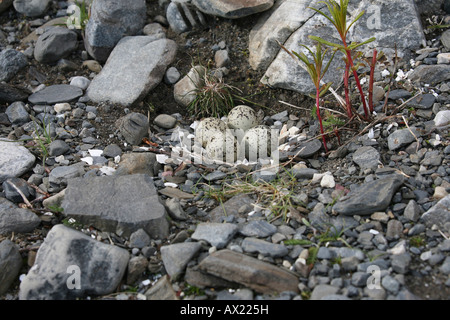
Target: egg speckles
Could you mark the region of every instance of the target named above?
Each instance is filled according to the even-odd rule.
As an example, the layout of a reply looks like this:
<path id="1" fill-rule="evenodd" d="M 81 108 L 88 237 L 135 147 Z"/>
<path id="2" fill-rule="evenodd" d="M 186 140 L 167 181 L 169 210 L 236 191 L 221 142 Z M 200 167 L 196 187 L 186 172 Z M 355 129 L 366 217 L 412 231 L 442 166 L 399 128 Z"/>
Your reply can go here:
<path id="1" fill-rule="evenodd" d="M 253 127 L 254 127 L 258 124 L 258 120 L 257 113 L 251 108 L 247 106 L 243 105 L 239 105 L 234 108 L 229 112 L 228 117 L 228 127 L 232 129 L 240 129 L 245 131 Z"/>
<path id="2" fill-rule="evenodd" d="M 252 128 L 247 131 L 243 139 L 245 146 L 245 154 L 248 160 L 253 161 L 259 158 L 264 158 L 271 155 L 271 131 L 270 127 L 263 125 L 259 125 Z"/>
<path id="3" fill-rule="evenodd" d="M 220 134 L 225 132 L 227 128 L 226 124 L 222 120 L 215 118 L 206 118 L 200 121 L 200 122 L 196 128 L 195 133 L 195 139 L 201 144 L 204 149 L 210 141 L 216 136 Z"/>
<path id="4" fill-rule="evenodd" d="M 206 147 L 206 153 L 209 158 L 215 160 L 226 161 L 230 161 L 232 162 L 236 160 L 236 155 L 237 141 L 235 136 L 228 130 L 226 132 L 220 133 L 211 138 Z"/>

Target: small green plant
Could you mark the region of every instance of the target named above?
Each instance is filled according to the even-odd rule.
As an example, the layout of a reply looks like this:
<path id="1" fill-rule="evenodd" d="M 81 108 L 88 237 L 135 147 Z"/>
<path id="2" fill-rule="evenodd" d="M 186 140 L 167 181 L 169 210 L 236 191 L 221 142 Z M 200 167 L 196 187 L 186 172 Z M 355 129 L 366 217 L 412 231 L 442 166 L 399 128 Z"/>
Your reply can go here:
<path id="1" fill-rule="evenodd" d="M 409 242 L 412 247 L 421 247 L 425 245 L 426 243 L 425 239 L 421 236 L 413 236 L 410 240 Z"/>
<path id="2" fill-rule="evenodd" d="M 27 146 L 31 147 L 35 147 L 40 156 L 42 160 L 42 164 L 45 168 L 45 163 L 48 156 L 49 156 L 49 152 L 48 147 L 52 143 L 53 139 L 50 132 L 50 125 L 46 125 L 43 118 L 41 126 L 40 121 L 33 116 L 30 117 L 33 121 L 35 129 L 33 133 L 35 138 L 28 142 Z"/>
<path id="3" fill-rule="evenodd" d="M 186 284 L 186 286 L 184 290 L 183 291 L 186 296 L 194 295 L 195 296 L 200 296 L 205 295 L 205 291 L 195 286 L 188 284 Z"/>
<path id="4" fill-rule="evenodd" d="M 307 49 L 314 59 L 311 63 L 307 56 L 302 52 L 298 53 L 294 51 L 290 51 L 280 44 L 283 49 L 290 55 L 293 57 L 297 57 L 300 61 L 304 63 L 307 69 L 307 71 L 315 87 L 316 93 L 315 97 L 316 101 L 316 111 L 317 117 L 319 121 L 321 133 L 322 138 L 324 146 L 326 152 L 328 152 L 324 130 L 321 116 L 320 111 L 320 98 L 327 92 L 330 87 L 332 83 L 328 83 L 322 86 L 322 81 L 335 55 L 336 51 L 334 51 L 331 57 L 326 65 L 324 67 L 325 58 L 328 51 L 328 48 L 322 51 L 322 47 L 321 42 L 317 42 L 315 54 L 311 49 L 304 45 L 301 45 Z"/>
<path id="5" fill-rule="evenodd" d="M 238 88 L 225 83 L 222 77 L 217 77 L 208 70 L 204 72 L 199 72 L 195 69 L 200 79 L 200 84 L 191 93 L 195 94 L 195 98 L 188 106 L 188 110 L 190 114 L 199 117 L 221 117 L 227 114 L 235 105 L 234 100 L 240 90 Z"/>
<path id="6" fill-rule="evenodd" d="M 363 15 L 364 11 L 360 12 L 352 22 L 347 23 L 348 6 L 349 0 L 342 0 L 338 3 L 334 0 L 326 0 L 319 3 L 324 3 L 327 7 L 330 15 L 325 14 L 324 12 L 318 9 L 311 7 L 310 8 L 323 16 L 330 21 L 338 32 L 343 44 L 332 43 L 316 36 L 309 36 L 310 39 L 317 41 L 321 43 L 332 47 L 340 51 L 344 54 L 345 58 L 344 60 L 346 64 L 344 79 L 346 91 L 347 108 L 347 112 L 350 118 L 351 116 L 351 105 L 349 104 L 348 89 L 348 83 L 349 71 L 351 70 L 354 76 L 358 90 L 360 94 L 366 118 L 369 118 L 369 112 L 364 93 L 362 89 L 357 70 L 360 64 L 355 64 L 354 60 L 360 57 L 360 53 L 356 52 L 357 48 L 368 43 L 372 42 L 376 39 L 373 37 L 361 43 L 352 42 L 348 45 L 347 36 L 350 29 Z"/>

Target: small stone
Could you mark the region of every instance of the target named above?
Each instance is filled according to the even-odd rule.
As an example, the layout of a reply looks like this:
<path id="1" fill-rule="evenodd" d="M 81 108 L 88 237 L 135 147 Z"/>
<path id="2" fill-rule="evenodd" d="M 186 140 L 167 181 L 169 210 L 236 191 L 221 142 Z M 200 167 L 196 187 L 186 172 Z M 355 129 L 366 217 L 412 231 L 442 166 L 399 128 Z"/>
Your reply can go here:
<path id="1" fill-rule="evenodd" d="M 237 226 L 233 224 L 225 223 L 200 223 L 196 228 L 194 233 L 192 234 L 191 238 L 195 240 L 204 240 L 219 249 L 225 247 L 232 238 L 237 231 Z"/>
<path id="2" fill-rule="evenodd" d="M 20 254 L 18 246 L 9 240 L 6 239 L 0 242 L 0 295 L 2 295 L 7 292 L 7 291 L 11 285 L 16 279 L 19 273 L 23 263 L 22 258 Z"/>
<path id="3" fill-rule="evenodd" d="M 400 286 L 400 284 L 396 279 L 389 275 L 388 275 L 384 277 L 383 278 L 381 282 L 382 286 L 388 291 L 395 295 L 398 293 Z"/>
<path id="4" fill-rule="evenodd" d="M 50 156 L 54 157 L 59 156 L 64 154 L 68 151 L 70 150 L 70 146 L 64 141 L 58 139 L 53 141 L 52 141 L 48 147 L 48 151 Z"/>
<path id="5" fill-rule="evenodd" d="M 336 184 L 335 185 L 335 181 L 333 175 L 329 174 L 325 174 L 322 178 L 320 183 L 321 187 L 326 188 L 334 188 Z"/>
<path id="6" fill-rule="evenodd" d="M 162 128 L 167 129 L 172 129 L 170 128 L 176 127 L 175 126 L 177 122 L 176 118 L 166 114 L 159 114 L 154 120 L 154 124 Z"/>
<path id="7" fill-rule="evenodd" d="M 243 227 L 240 231 L 241 234 L 247 237 L 254 237 L 265 238 L 274 234 L 277 230 L 277 228 L 273 225 L 264 220 L 254 220 L 252 221 L 251 221 Z"/>
<path id="8" fill-rule="evenodd" d="M 75 76 L 77 77 L 73 77 L 70 82 L 70 85 L 77 87 L 83 90 L 86 90 L 89 86 L 91 81 L 88 79 L 84 77 L 80 76 Z"/>
<path id="9" fill-rule="evenodd" d="M 420 207 L 415 200 L 410 200 L 407 205 L 403 213 L 404 217 L 405 217 L 409 220 L 415 222 L 417 222 L 420 217 L 420 215 L 422 211 Z"/>
<path id="10" fill-rule="evenodd" d="M 400 221 L 393 219 L 394 220 L 390 220 L 387 225 L 386 238 L 389 240 L 394 240 L 400 238 L 401 234 L 402 236 L 403 227 L 402 223 Z"/>
<path id="11" fill-rule="evenodd" d="M 168 274 L 171 278 L 176 279 L 185 271 L 185 268 L 190 260 L 197 254 L 201 247 L 201 244 L 196 242 L 187 242 L 181 243 L 173 244 L 161 247 L 161 257 L 165 268 Z"/>
<path id="12" fill-rule="evenodd" d="M 129 246 L 132 248 L 139 248 L 141 249 L 145 247 L 150 245 L 151 241 L 151 239 L 149 236 L 143 229 L 139 229 L 131 234 L 130 237 L 130 242 Z"/>
<path id="13" fill-rule="evenodd" d="M 273 258 L 282 257 L 288 254 L 288 250 L 284 245 L 271 243 L 260 239 L 247 237 L 244 240 L 241 245 L 245 252 L 254 253 L 259 253 L 263 255 L 272 257 Z"/>
<path id="14" fill-rule="evenodd" d="M 394 271 L 401 274 L 406 274 L 409 270 L 409 265 L 411 261 L 411 255 L 407 253 L 402 253 L 404 254 L 393 255 L 391 259 L 391 265 Z"/>

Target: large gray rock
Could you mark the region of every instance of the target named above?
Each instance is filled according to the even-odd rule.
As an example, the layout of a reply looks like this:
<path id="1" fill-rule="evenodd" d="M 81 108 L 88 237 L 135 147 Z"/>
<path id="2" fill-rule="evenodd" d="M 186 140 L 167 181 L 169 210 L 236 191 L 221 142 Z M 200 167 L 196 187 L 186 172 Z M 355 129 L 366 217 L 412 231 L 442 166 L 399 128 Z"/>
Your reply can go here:
<path id="1" fill-rule="evenodd" d="M 241 284 L 258 292 L 272 294 L 278 292 L 289 291 L 298 292 L 298 276 L 286 270 L 243 254 L 226 249 L 212 253 L 199 264 L 199 269 L 203 272 L 226 280 L 232 282 Z"/>
<path id="2" fill-rule="evenodd" d="M 34 164 L 36 159 L 34 155 L 30 153 L 28 149 L 16 142 L 0 140 L 0 183 L 2 183 L 9 178 L 15 177 L 19 177 L 30 169 Z"/>
<path id="3" fill-rule="evenodd" d="M 124 249 L 97 241 L 80 232 L 63 225 L 56 225 L 51 229 L 37 253 L 35 263 L 28 273 L 21 282 L 19 294 L 19 300 L 61 300 L 81 298 L 90 295 L 105 295 L 114 291 L 121 281 L 126 269 L 130 254 Z"/>
<path id="4" fill-rule="evenodd" d="M 13 232 L 16 233 L 25 233 L 33 231 L 40 223 L 41 221 L 38 216 L 28 209 L 24 209 L 20 208 L 15 204 L 4 198 L 0 198 L 0 234 L 5 235 Z"/>
<path id="5" fill-rule="evenodd" d="M 420 137 L 421 134 L 418 128 L 414 127 L 409 127 L 411 128 L 408 128 L 397 130 L 389 135 L 387 140 L 388 142 L 388 147 L 390 151 L 396 150 L 409 144 L 414 141 L 415 141 L 415 139 Z"/>
<path id="6" fill-rule="evenodd" d="M 43 90 L 34 93 L 28 97 L 28 101 L 33 104 L 39 104 L 52 105 L 65 102 L 70 102 L 82 96 L 84 91 L 79 88 L 74 86 L 63 84 L 57 85 L 52 85 L 43 89 Z"/>
<path id="7" fill-rule="evenodd" d="M 274 5 L 274 0 L 225 0 L 227 1 L 219 0 L 193 0 L 192 3 L 201 11 L 208 14 L 225 18 L 232 19 L 236 19 L 241 18 L 270 9 Z"/>
<path id="8" fill-rule="evenodd" d="M 50 2 L 50 0 L 14 0 L 13 4 L 16 11 L 27 16 L 31 17 L 35 17 L 43 15 L 46 11 Z"/>
<path id="9" fill-rule="evenodd" d="M 176 44 L 173 40 L 165 39 L 160 39 L 155 36 L 138 36 L 134 37 L 124 37 L 115 47 L 102 70 L 92 81 L 87 91 L 88 95 L 93 102 L 108 102 L 120 104 L 124 106 L 130 106 L 139 102 L 155 87 L 160 83 L 164 76 L 167 67 L 174 60 L 177 48 Z"/>
<path id="10" fill-rule="evenodd" d="M 13 49 L 7 49 L 0 52 L 0 81 L 4 81 L 7 82 L 13 78 L 17 73 L 19 71 L 25 67 L 28 63 L 26 56 L 22 53 Z"/>
<path id="11" fill-rule="evenodd" d="M 84 224 L 90 224 L 104 231 L 115 232 L 120 235 L 127 237 L 137 230 L 142 229 L 153 238 L 167 238 L 169 230 L 169 226 L 164 206 L 159 202 L 157 190 L 151 177 L 144 174 L 136 174 L 132 175 L 121 175 L 80 178 L 70 179 L 66 191 L 62 206 L 65 214 Z"/>
<path id="12" fill-rule="evenodd" d="M 145 25 L 146 19 L 146 0 L 133 0 L 135 1 L 119 0 L 114 1 L 106 0 L 93 1 L 91 8 L 91 15 L 85 31 L 85 47 L 89 54 L 96 60 L 102 62 L 106 61 L 117 43 L 125 36 L 133 36 L 139 34 Z"/>
<path id="13" fill-rule="evenodd" d="M 434 86 L 442 82 L 450 80 L 450 65 L 444 64 L 440 64 L 436 65 L 421 65 L 416 68 L 413 72 L 409 74 L 408 78 L 414 83 L 419 83 L 428 84 Z"/>
<path id="14" fill-rule="evenodd" d="M 403 176 L 395 174 L 394 175 L 362 184 L 360 187 L 352 191 L 344 197 L 339 200 L 333 207 L 333 211 L 340 214 L 347 215 L 368 215 L 378 211 L 384 211 L 389 205 L 393 196 L 397 190 L 403 183 Z"/>
<path id="15" fill-rule="evenodd" d="M 22 258 L 20 254 L 18 246 L 16 245 L 8 239 L 4 239 L 0 244 L 0 295 L 4 294 L 9 288 L 18 275 L 22 266 Z"/>
<path id="16" fill-rule="evenodd" d="M 298 52 L 307 52 L 300 44 L 313 47 L 315 43 L 307 36 L 312 35 L 318 36 L 335 43 L 340 43 L 339 35 L 328 20 L 307 7 L 312 6 L 317 8 L 324 7 L 321 3 L 304 0 L 295 1 L 281 0 L 273 9 L 273 14 L 263 16 L 252 32 L 249 45 L 250 51 L 250 61 L 253 68 L 268 68 L 261 81 L 270 86 L 292 90 L 302 93 L 311 93 L 314 88 L 304 66 L 279 48 L 278 41 L 288 49 Z M 419 17 L 413 0 L 381 0 L 373 1 L 365 0 L 361 1 L 351 0 L 349 6 L 349 12 L 352 17 L 366 9 L 365 15 L 351 28 L 348 37 L 349 42 L 354 41 L 361 42 L 373 36 L 377 40 L 358 49 L 371 52 L 374 47 L 390 57 L 394 57 L 394 47 L 396 43 L 399 56 L 406 57 L 426 43 Z M 324 79 L 325 83 L 331 81 L 337 85 L 342 77 L 342 72 L 328 72 Z M 343 63 L 340 54 L 337 54 L 329 70 L 342 70 Z M 324 13 L 328 13 L 328 9 L 324 9 Z"/>
<path id="17" fill-rule="evenodd" d="M 10 85 L 6 83 L 0 83 L 0 103 L 11 103 L 17 101 L 23 101 L 27 99 L 30 93 L 28 90 L 14 86 Z"/>
<path id="18" fill-rule="evenodd" d="M 4 12 L 6 10 L 13 4 L 14 0 L 4 0 L 0 2 L 0 13 Z"/>
<path id="19" fill-rule="evenodd" d="M 56 64 L 60 59 L 64 58 L 74 51 L 78 46 L 77 33 L 73 31 L 66 28 L 57 26 L 51 28 L 40 36 L 39 37 L 36 43 L 34 51 L 34 56 L 36 60 L 42 63 L 49 64 Z"/>

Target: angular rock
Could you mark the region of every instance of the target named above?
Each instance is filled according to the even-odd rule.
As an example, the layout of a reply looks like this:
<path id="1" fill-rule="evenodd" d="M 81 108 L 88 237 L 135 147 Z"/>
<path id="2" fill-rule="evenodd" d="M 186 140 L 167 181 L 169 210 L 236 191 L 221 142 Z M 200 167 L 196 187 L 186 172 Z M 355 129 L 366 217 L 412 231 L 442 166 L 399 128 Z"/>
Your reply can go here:
<path id="1" fill-rule="evenodd" d="M 320 284 L 315 287 L 311 294 L 310 300 L 321 300 L 327 296 L 333 295 L 338 293 L 339 289 L 338 287 L 337 287 L 325 284 Z"/>
<path id="2" fill-rule="evenodd" d="M 48 147 L 48 151 L 50 156 L 59 156 L 64 154 L 71 149 L 70 148 L 70 147 L 65 141 L 57 139 L 57 140 L 52 141 Z"/>
<path id="3" fill-rule="evenodd" d="M 87 91 L 88 95 L 93 102 L 108 102 L 120 104 L 126 107 L 133 105 L 139 102 L 154 88 L 160 83 L 164 76 L 167 67 L 174 60 L 177 49 L 177 45 L 173 40 L 167 39 L 159 39 L 154 36 L 137 36 L 122 38 L 111 53 L 105 65 L 102 70 L 92 81 Z"/>
<path id="4" fill-rule="evenodd" d="M 407 205 L 404 211 L 403 215 L 409 220 L 415 222 L 420 218 L 420 215 L 422 211 L 420 207 L 415 200 L 410 200 Z"/>
<path id="5" fill-rule="evenodd" d="M 0 82 L 3 81 L 7 82 L 11 80 L 21 69 L 28 65 L 27 57 L 22 53 L 13 49 L 7 49 L 0 52 Z"/>
<path id="6" fill-rule="evenodd" d="M 220 222 L 224 216 L 229 216 L 233 215 L 237 217 L 239 216 L 239 209 L 244 205 L 251 205 L 255 202 L 249 197 L 251 196 L 244 194 L 240 194 L 242 195 L 237 195 L 226 201 L 223 206 L 219 206 L 209 212 L 210 218 L 212 222 Z"/>
<path id="7" fill-rule="evenodd" d="M 19 273 L 22 266 L 22 258 L 20 254 L 18 246 L 12 242 L 8 239 L 4 239 L 0 244 L 0 295 L 2 295 L 6 292 L 17 277 Z"/>
<path id="8" fill-rule="evenodd" d="M 409 102 L 407 104 L 408 107 L 413 107 L 417 109 L 429 109 L 433 106 L 436 101 L 436 97 L 432 94 L 422 94 L 413 99 Z"/>
<path id="9" fill-rule="evenodd" d="M 148 259 L 141 255 L 137 256 L 135 256 L 130 259 L 128 263 L 127 272 L 126 283 L 129 285 L 133 285 L 145 271 L 147 269 L 148 263 Z"/>
<path id="10" fill-rule="evenodd" d="M 70 179 L 66 191 L 64 200 L 62 205 L 65 215 L 72 217 L 79 222 L 92 225 L 103 231 L 115 232 L 120 235 L 127 237 L 135 231 L 142 229 L 153 238 L 164 238 L 168 236 L 169 227 L 164 207 L 159 201 L 158 194 L 152 178 L 144 174 L 136 174 L 132 175 L 121 175 L 80 178 Z"/>
<path id="11" fill-rule="evenodd" d="M 440 110 L 436 115 L 433 121 L 434 121 L 436 127 L 446 126 L 446 125 L 450 124 L 450 110 Z"/>
<path id="12" fill-rule="evenodd" d="M 351 0 L 348 8 L 349 14 L 354 18 L 358 12 L 367 11 L 353 26 L 349 34 L 349 41 L 363 42 L 373 35 L 377 40 L 360 48 L 371 52 L 373 47 L 381 50 L 391 58 L 395 55 L 394 44 L 397 44 L 398 52 L 405 56 L 411 56 L 411 52 L 425 44 L 425 38 L 418 13 L 413 0 L 394 2 L 387 0 L 380 0 L 375 4 L 368 0 L 361 1 Z M 275 35 L 270 34 L 265 37 L 254 37 L 255 44 L 250 43 L 249 48 L 271 46 L 263 42 L 271 42 L 277 46 L 277 40 L 289 50 L 308 53 L 300 44 L 314 47 L 313 41 L 307 37 L 313 35 L 318 36 L 335 43 L 342 43 L 337 32 L 326 18 L 306 7 L 311 5 L 317 8 L 323 8 L 323 4 L 312 3 L 308 0 L 301 0 L 291 4 L 299 7 L 292 11 L 292 15 L 282 15 L 281 21 L 268 19 L 267 27 L 262 20 L 258 25 L 258 30 L 274 30 Z M 269 57 L 262 55 L 261 59 L 256 58 L 252 65 L 259 65 L 258 60 L 263 64 L 273 60 L 260 82 L 275 87 L 296 91 L 302 93 L 312 93 L 314 88 L 304 67 L 282 50 L 272 49 L 274 56 Z M 323 81 L 338 84 L 342 75 L 338 72 L 328 72 Z M 341 55 L 337 54 L 331 65 L 329 70 L 336 70 L 343 67 Z M 290 31 L 292 26 L 298 26 L 292 34 L 286 35 Z M 282 4 L 277 10 L 282 10 L 284 6 Z M 302 14 L 295 14 L 303 9 Z M 327 9 L 323 9 L 325 13 L 329 14 Z M 284 26 L 273 26 L 279 23 Z M 300 21 L 297 25 L 292 21 Z M 402 34 L 400 41 L 398 34 Z"/>
<path id="13" fill-rule="evenodd" d="M 176 198 L 171 198 L 166 200 L 165 205 L 166 208 L 170 216 L 175 219 L 180 220 L 187 220 L 188 217 L 186 213 L 183 209 L 180 203 L 180 200 Z"/>
<path id="14" fill-rule="evenodd" d="M 415 83 L 420 83 L 429 84 L 434 86 L 442 82 L 450 80 L 450 65 L 445 65 L 441 64 L 439 65 L 424 65 L 424 64 L 417 67 L 409 76 L 410 80 Z"/>
<path id="15" fill-rule="evenodd" d="M 40 36 L 37 41 L 35 46 L 34 53 L 34 58 L 38 61 L 42 63 L 49 64 L 55 64 L 61 59 L 66 57 L 75 50 L 78 46 L 78 39 L 77 33 L 73 31 L 63 27 L 53 27 L 47 31 Z"/>
<path id="16" fill-rule="evenodd" d="M 379 152 L 374 148 L 370 146 L 363 146 L 354 152 L 353 157 L 353 161 L 363 170 L 367 169 L 371 169 L 375 170 L 378 167 L 380 156 Z"/>
<path id="17" fill-rule="evenodd" d="M 265 256 L 269 256 L 273 258 L 283 257 L 288 253 L 288 249 L 284 245 L 271 243 L 260 239 L 254 238 L 246 237 L 243 241 L 241 245 L 242 249 L 246 252 L 251 253 L 259 253 Z"/>
<path id="18" fill-rule="evenodd" d="M 386 238 L 389 240 L 395 240 L 399 238 L 402 235 L 403 227 L 402 223 L 398 220 L 393 219 L 388 222 L 387 227 L 386 234 Z"/>
<path id="19" fill-rule="evenodd" d="M 216 0 L 209 1 L 201 0 L 193 0 L 192 3 L 201 11 L 207 14 L 221 17 L 229 19 L 236 19 L 241 18 L 270 9 L 273 6 L 274 2 L 273 0 L 228 0 L 224 1 Z"/>
<path id="20" fill-rule="evenodd" d="M 73 86 L 63 84 L 59 85 L 54 85 L 44 88 L 44 89 L 33 94 L 28 97 L 28 101 L 33 104 L 37 104 L 52 105 L 65 102 L 70 102 L 82 96 L 83 92 L 80 88 Z"/>
<path id="21" fill-rule="evenodd" d="M 91 81 L 85 77 L 81 76 L 76 76 L 72 78 L 70 82 L 70 85 L 77 87 L 83 90 L 85 90 L 88 88 Z"/>
<path id="22" fill-rule="evenodd" d="M 17 101 L 23 101 L 27 99 L 30 93 L 28 90 L 18 87 L 14 86 L 4 83 L 0 83 L 0 103 L 11 103 Z"/>
<path id="23" fill-rule="evenodd" d="M 89 54 L 96 60 L 101 62 L 105 62 L 117 43 L 125 36 L 134 36 L 141 32 L 145 24 L 146 18 L 146 4 L 145 0 L 136 0 L 131 2 L 124 0 L 113 1 L 105 0 L 93 1 L 90 12 L 91 16 L 85 30 L 85 46 Z"/>
<path id="24" fill-rule="evenodd" d="M 39 217 L 31 211 L 27 209 L 18 208 L 15 204 L 4 198 L 0 198 L 0 234 L 4 235 L 12 233 L 26 233 L 31 232 L 39 225 L 41 221 Z"/>
<path id="25" fill-rule="evenodd" d="M 46 11 L 49 5 L 50 1 L 51 0 L 14 0 L 13 4 L 16 11 L 29 17 L 33 17 L 42 16 Z"/>
<path id="26" fill-rule="evenodd" d="M 241 228 L 239 232 L 243 235 L 247 237 L 256 237 L 265 238 L 274 234 L 277 230 L 276 226 L 273 225 L 264 220 L 255 220 L 251 221 L 243 227 Z"/>
<path id="27" fill-rule="evenodd" d="M 166 275 L 160 279 L 148 290 L 145 293 L 147 300 L 179 300 L 170 282 L 169 277 Z"/>
<path id="28" fill-rule="evenodd" d="M 384 211 L 389 205 L 393 196 L 398 188 L 403 184 L 403 176 L 397 175 L 393 175 L 388 177 L 365 183 L 339 200 L 333 207 L 333 211 L 340 214 L 347 215 L 369 215 L 378 211 Z"/>
<path id="29" fill-rule="evenodd" d="M 174 85 L 174 98 L 176 102 L 183 106 L 188 106 L 196 97 L 195 91 L 198 87 L 202 85 L 204 76 L 206 72 L 206 68 L 202 66 L 195 66 L 191 68 L 191 69 L 186 76 L 185 76 L 179 81 Z"/>
<path id="30" fill-rule="evenodd" d="M 421 134 L 419 130 L 415 127 L 410 127 L 408 130 L 408 128 L 397 130 L 389 135 L 387 141 L 388 139 L 388 144 L 389 150 L 393 151 L 398 149 L 409 144 L 414 141 L 415 141 L 416 138 L 419 138 Z"/>
<path id="31" fill-rule="evenodd" d="M 121 133 L 127 142 L 133 145 L 137 145 L 141 144 L 144 137 L 148 136 L 149 128 L 148 118 L 144 115 L 140 113 L 132 112 L 121 118 L 116 121 L 116 127 L 118 127 Z"/>
<path id="32" fill-rule="evenodd" d="M 184 243 L 180 243 L 164 246 L 161 247 L 161 257 L 165 268 L 169 276 L 173 279 L 177 279 L 185 270 L 187 263 L 197 254 L 201 247 L 201 244 L 197 242 L 186 242 Z"/>
<path id="33" fill-rule="evenodd" d="M 441 229 L 449 231 L 450 229 L 450 195 L 447 196 L 438 201 L 438 202 L 421 216 L 421 220 L 425 221 L 426 226 L 431 227 L 436 224 Z"/>
<path id="34" fill-rule="evenodd" d="M 130 237 L 130 242 L 129 246 L 133 248 L 139 248 L 141 249 L 151 244 L 151 239 L 147 233 L 142 229 L 139 229 L 131 234 Z"/>
<path id="35" fill-rule="evenodd" d="M 298 292 L 298 276 L 286 270 L 248 256 L 247 255 L 224 249 L 215 252 L 206 257 L 199 265 L 199 269 L 204 272 L 229 281 L 241 284 L 258 292 L 265 293 L 279 293 L 283 291 L 289 291 Z"/>
<path id="36" fill-rule="evenodd" d="M 127 267 L 129 256 L 127 250 L 97 241 L 80 232 L 63 225 L 56 225 L 50 230 L 43 243 L 38 250 L 35 263 L 21 283 L 19 294 L 19 300 L 61 300 L 81 298 L 90 295 L 105 295 L 114 291 L 121 281 Z"/>
<path id="37" fill-rule="evenodd" d="M 11 124 L 19 125 L 19 126 L 24 124 L 30 121 L 30 116 L 25 106 L 26 105 L 22 101 L 18 101 L 13 103 L 6 109 L 6 114 Z"/>
<path id="38" fill-rule="evenodd" d="M 219 249 L 225 247 L 232 238 L 239 228 L 236 225 L 228 223 L 201 223 L 197 225 L 194 233 L 192 234 L 191 238 L 195 240 L 204 240 Z"/>
<path id="39" fill-rule="evenodd" d="M 14 177 L 19 177 L 30 169 L 34 164 L 36 159 L 34 155 L 29 152 L 30 151 L 16 142 L 0 140 L 0 150 L 3 150 L 0 153 L 0 183 L 3 183 L 6 179 Z"/>
<path id="40" fill-rule="evenodd" d="M 190 0 L 178 0 L 174 1 L 171 1 L 166 10 L 166 14 L 167 20 L 171 28 L 175 33 L 180 34 L 189 31 L 198 27 L 206 24 L 206 20 L 203 14 L 194 7 L 190 2 Z"/>

